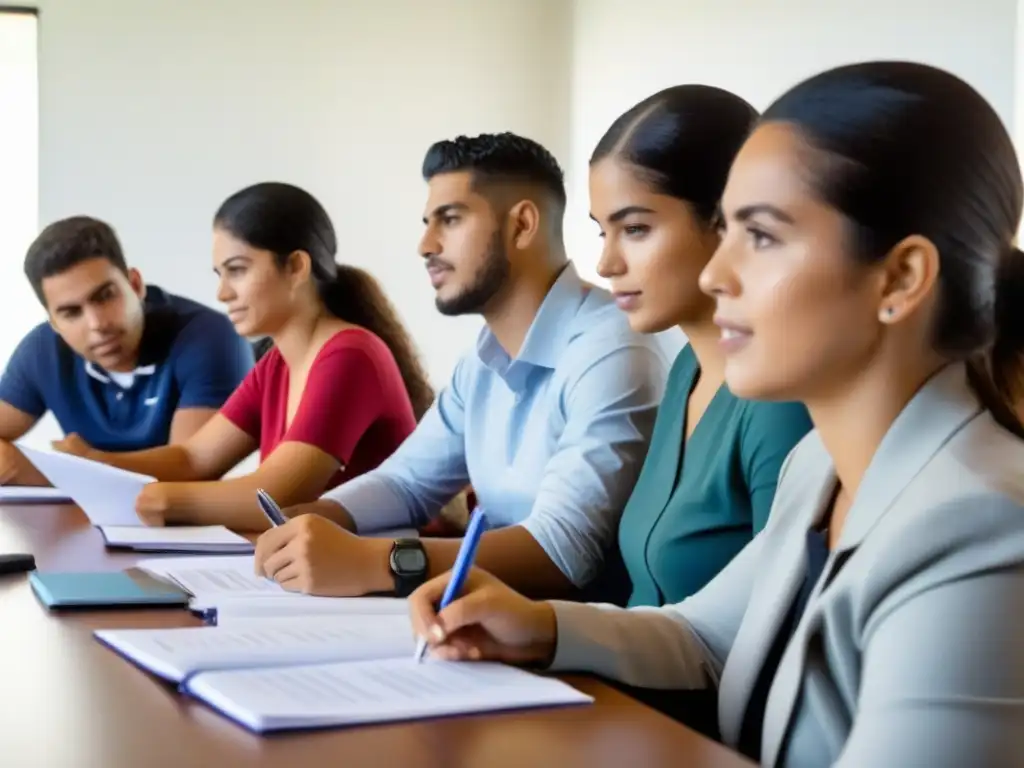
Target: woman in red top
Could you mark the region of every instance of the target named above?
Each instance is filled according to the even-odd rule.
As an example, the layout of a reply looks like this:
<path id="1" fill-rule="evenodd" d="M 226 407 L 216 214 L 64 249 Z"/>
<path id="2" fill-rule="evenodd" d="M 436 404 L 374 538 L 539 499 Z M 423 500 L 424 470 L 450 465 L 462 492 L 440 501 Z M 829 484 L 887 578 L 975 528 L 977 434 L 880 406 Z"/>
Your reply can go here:
<path id="1" fill-rule="evenodd" d="M 403 442 L 434 399 L 411 340 L 377 282 L 365 271 L 335 263 L 336 239 L 332 223 L 322 206 L 308 192 L 284 183 L 261 183 L 242 190 L 225 201 L 214 218 L 213 263 L 219 282 L 218 297 L 241 336 L 269 336 L 274 343 L 222 408 L 187 443 L 128 453 L 106 453 L 90 448 L 74 435 L 54 445 L 59 449 L 158 478 L 143 489 L 135 504 L 140 517 L 149 524 L 221 524 L 237 529 L 262 530 L 269 526 L 256 503 L 255 489 L 262 487 L 283 507 L 315 500 L 329 488 L 376 467 Z M 254 473 L 232 479 L 216 480 L 258 448 L 262 462 Z"/>

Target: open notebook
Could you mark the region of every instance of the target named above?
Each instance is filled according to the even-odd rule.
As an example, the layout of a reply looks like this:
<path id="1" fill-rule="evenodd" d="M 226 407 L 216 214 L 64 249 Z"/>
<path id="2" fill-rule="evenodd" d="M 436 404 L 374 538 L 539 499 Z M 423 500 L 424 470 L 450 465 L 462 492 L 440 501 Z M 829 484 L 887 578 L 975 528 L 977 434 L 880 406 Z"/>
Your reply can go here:
<path id="1" fill-rule="evenodd" d="M 415 642 L 407 616 L 376 615 L 301 619 L 239 620 L 230 626 L 147 630 L 98 630 L 96 638 L 143 668 L 179 684 L 179 688 L 255 732 L 332 727 L 534 707 L 590 703 L 592 698 L 557 680 L 497 664 L 440 662 L 428 659 L 418 664 L 413 658 Z"/>
<path id="2" fill-rule="evenodd" d="M 212 670 L 382 658 L 413 657 L 415 642 L 408 615 L 369 616 L 297 617 L 235 620 L 230 625 L 180 628 L 95 630 L 96 638 L 142 668 L 166 680 L 177 683 L 194 674 Z"/>

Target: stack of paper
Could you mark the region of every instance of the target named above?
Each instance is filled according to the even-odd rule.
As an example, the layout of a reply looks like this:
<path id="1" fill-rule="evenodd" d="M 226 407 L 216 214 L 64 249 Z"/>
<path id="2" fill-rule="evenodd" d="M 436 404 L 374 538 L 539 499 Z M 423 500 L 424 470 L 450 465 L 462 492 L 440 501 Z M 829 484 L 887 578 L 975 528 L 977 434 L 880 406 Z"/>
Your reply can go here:
<path id="1" fill-rule="evenodd" d="M 412 656 L 415 644 L 408 618 L 396 616 L 354 616 L 330 618 L 239 621 L 235 626 L 152 630 L 97 630 L 96 637 L 138 665 L 180 685 L 182 689 L 229 717 L 256 732 L 362 724 L 536 707 L 591 703 L 592 698 L 557 680 L 497 664 L 440 662 L 428 659 L 419 664 Z"/>
<path id="2" fill-rule="evenodd" d="M 108 547 L 129 549 L 143 552 L 194 553 L 251 553 L 255 548 L 250 541 L 222 526 L 182 526 L 153 528 L 137 526 L 99 526 Z"/>

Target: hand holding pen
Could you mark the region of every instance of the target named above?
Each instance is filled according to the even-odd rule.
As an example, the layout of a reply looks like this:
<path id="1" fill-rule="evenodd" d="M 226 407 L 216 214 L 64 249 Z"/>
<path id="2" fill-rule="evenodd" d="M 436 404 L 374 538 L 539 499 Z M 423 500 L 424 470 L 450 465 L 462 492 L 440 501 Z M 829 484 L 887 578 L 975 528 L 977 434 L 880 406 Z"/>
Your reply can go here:
<path id="1" fill-rule="evenodd" d="M 277 527 L 285 524 L 286 519 L 282 511 L 270 495 L 261 488 L 256 490 L 257 502 L 265 516 L 268 518 L 272 526 Z"/>
<path id="2" fill-rule="evenodd" d="M 531 601 L 482 570 L 472 568 L 472 557 L 475 553 L 476 543 L 467 544 L 477 520 L 475 513 L 453 569 L 421 586 L 409 598 L 410 614 L 414 631 L 420 639 L 415 658 L 420 659 L 428 646 L 433 657 L 446 660 L 494 660 L 517 664 L 548 665 L 554 656 L 557 631 L 554 611 L 548 603 Z M 482 523 L 475 530 L 475 539 L 480 538 Z"/>

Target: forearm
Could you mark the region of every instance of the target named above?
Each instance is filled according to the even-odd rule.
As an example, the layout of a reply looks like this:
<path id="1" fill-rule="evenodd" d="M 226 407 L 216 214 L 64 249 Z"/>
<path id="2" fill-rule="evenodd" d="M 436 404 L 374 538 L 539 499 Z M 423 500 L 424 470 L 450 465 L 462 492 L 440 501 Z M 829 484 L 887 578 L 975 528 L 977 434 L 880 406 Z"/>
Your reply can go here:
<path id="1" fill-rule="evenodd" d="M 47 487 L 51 485 L 47 478 L 41 474 L 32 463 L 19 452 L 20 458 L 16 461 L 13 474 L 5 483 L 9 485 Z M 12 447 L 14 451 L 18 449 Z"/>
<path id="2" fill-rule="evenodd" d="M 524 595 L 534 598 L 555 597 L 571 597 L 577 592 L 571 582 L 552 561 L 531 534 L 519 525 L 484 533 L 479 543 L 474 563 Z M 452 569 L 463 539 L 424 539 L 423 544 L 427 554 L 431 578 Z"/>
<path id="3" fill-rule="evenodd" d="M 557 625 L 557 647 L 551 670 L 594 673 L 635 687 L 655 689 L 701 689 L 717 683 L 718 673 L 715 659 L 707 653 L 702 642 L 681 612 L 675 607 L 625 609 L 612 606 L 555 601 L 551 603 L 555 610 Z"/>
<path id="4" fill-rule="evenodd" d="M 166 522 L 174 524 L 201 525 L 223 525 L 235 530 L 261 532 L 268 529 L 269 522 L 260 509 L 256 500 L 256 489 L 263 488 L 283 508 L 315 501 L 321 488 L 302 482 L 275 481 L 256 472 L 245 476 L 224 480 L 201 482 L 167 483 L 165 489 L 167 501 L 164 517 Z"/>
<path id="5" fill-rule="evenodd" d="M 201 477 L 192 463 L 186 449 L 179 445 L 168 445 L 150 449 L 122 453 L 101 451 L 96 449 L 89 451 L 87 458 L 118 468 L 152 477 L 162 482 L 187 482 L 211 479 Z"/>

